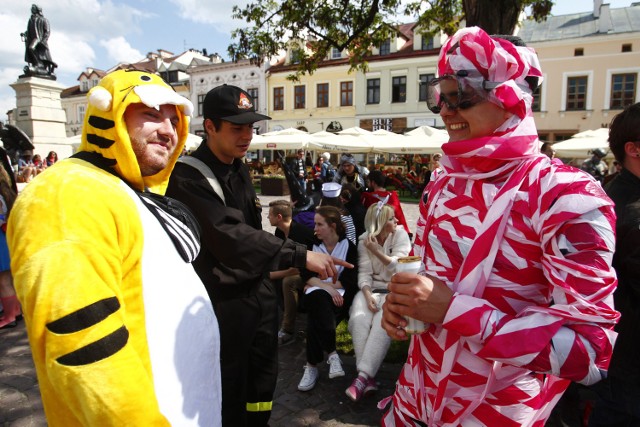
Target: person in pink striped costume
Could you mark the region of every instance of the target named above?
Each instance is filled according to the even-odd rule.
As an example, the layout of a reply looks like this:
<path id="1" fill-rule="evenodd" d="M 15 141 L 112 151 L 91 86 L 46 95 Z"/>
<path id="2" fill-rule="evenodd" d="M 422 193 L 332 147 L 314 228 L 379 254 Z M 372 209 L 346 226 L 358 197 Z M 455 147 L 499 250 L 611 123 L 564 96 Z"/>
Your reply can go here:
<path id="1" fill-rule="evenodd" d="M 441 147 L 444 154 L 441 163 L 444 170 L 422 195 L 414 252 L 422 257 L 425 271 L 421 274 L 397 273 L 392 277 L 381 323 L 392 339 L 407 339 L 405 314 L 428 323 L 426 332 L 412 337 L 408 358 L 397 382 L 395 393 L 378 404 L 381 410 L 391 403 L 382 420 L 382 426 L 542 426 L 571 381 L 590 385 L 605 377 L 616 336 L 612 329 L 620 314 L 614 310 L 612 295 L 617 283 L 611 264 L 615 245 L 613 204 L 596 181 L 581 171 L 552 161 L 540 151 L 532 110 L 532 92 L 543 79 L 537 55 L 516 37 L 487 35 L 483 30 L 475 27 L 461 29 L 443 45 L 438 62 L 438 77 L 428 85 L 428 107 L 441 116 L 451 139 Z"/>

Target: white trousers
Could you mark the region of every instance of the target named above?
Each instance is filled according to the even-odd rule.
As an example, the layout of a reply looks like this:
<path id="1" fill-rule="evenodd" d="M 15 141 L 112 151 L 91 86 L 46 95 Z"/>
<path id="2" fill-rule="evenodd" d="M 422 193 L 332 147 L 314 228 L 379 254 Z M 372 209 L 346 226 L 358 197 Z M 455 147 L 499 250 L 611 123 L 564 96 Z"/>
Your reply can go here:
<path id="1" fill-rule="evenodd" d="M 348 328 L 352 337 L 358 372 L 364 372 L 370 377 L 375 377 L 385 357 L 391 342 L 391 339 L 381 325 L 382 313 L 382 307 L 386 294 L 373 294 L 379 310 L 374 313 L 370 311 L 363 293 L 360 290 L 355 297 L 350 310 L 350 316 Z"/>

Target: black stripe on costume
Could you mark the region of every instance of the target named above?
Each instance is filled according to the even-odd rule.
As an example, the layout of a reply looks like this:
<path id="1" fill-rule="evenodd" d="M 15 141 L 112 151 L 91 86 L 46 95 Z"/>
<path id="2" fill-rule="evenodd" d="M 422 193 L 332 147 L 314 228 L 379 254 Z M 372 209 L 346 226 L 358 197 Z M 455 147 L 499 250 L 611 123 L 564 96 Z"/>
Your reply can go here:
<path id="1" fill-rule="evenodd" d="M 56 361 L 62 365 L 71 366 L 76 366 L 87 365 L 107 358 L 113 355 L 122 349 L 128 341 L 129 333 L 125 326 L 123 326 L 117 330 L 95 342 L 87 345 L 66 355 L 59 357 Z"/>
<path id="2" fill-rule="evenodd" d="M 111 147 L 115 142 L 115 141 L 110 139 L 101 137 L 95 134 L 87 134 L 87 141 L 92 144 L 104 149 Z"/>
<path id="3" fill-rule="evenodd" d="M 141 193 L 137 192 L 141 200 L 149 210 L 156 218 L 171 239 L 176 249 L 184 261 L 188 263 L 192 262 L 198 254 L 200 249 L 200 236 L 201 230 L 199 224 L 187 206 L 177 200 L 167 197 L 148 192 Z"/>
<path id="4" fill-rule="evenodd" d="M 59 334 L 68 334 L 80 331 L 96 324 L 100 322 L 115 312 L 120 308 L 120 303 L 116 297 L 111 297 L 93 303 L 77 311 L 67 315 L 55 321 L 48 323 L 46 326 L 49 331 Z"/>
<path id="5" fill-rule="evenodd" d="M 105 158 L 102 154 L 95 152 L 84 151 L 80 151 L 71 156 L 71 157 L 80 159 L 89 162 L 95 166 L 100 168 L 120 178 L 111 168 L 117 164 L 117 162 L 115 159 L 111 159 Z"/>
<path id="6" fill-rule="evenodd" d="M 88 124 L 96 128 L 101 130 L 105 130 L 113 128 L 115 124 L 113 120 L 108 119 L 98 116 L 91 115 L 88 120 Z"/>

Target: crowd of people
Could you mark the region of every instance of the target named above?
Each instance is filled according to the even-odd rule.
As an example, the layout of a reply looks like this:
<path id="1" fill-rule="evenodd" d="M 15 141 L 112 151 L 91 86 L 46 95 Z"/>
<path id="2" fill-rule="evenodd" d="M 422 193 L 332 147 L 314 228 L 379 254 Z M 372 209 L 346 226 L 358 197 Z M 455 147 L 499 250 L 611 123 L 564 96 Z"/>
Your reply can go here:
<path id="1" fill-rule="evenodd" d="M 376 375 L 392 340 L 411 340 L 394 394 L 380 401 L 382 426 L 543 426 L 571 383 L 590 387 L 598 394 L 590 426 L 638 425 L 639 370 L 635 362 L 638 343 L 638 259 L 640 212 L 640 104 L 635 104 L 613 119 L 609 143 L 621 171 L 602 189 L 600 153 L 595 151 L 586 173 L 554 159 L 553 147 L 540 147 L 532 112 L 533 94 L 544 78 L 536 53 L 515 36 L 490 36 L 477 27 L 457 31 L 440 50 L 436 78 L 427 85 L 427 107 L 442 118 L 450 137 L 428 168 L 388 171 L 362 167 L 351 154 L 343 154 L 333 170 L 329 156 L 321 155 L 308 171 L 303 149 L 290 164 L 296 185 L 322 193 L 317 207 L 301 212 L 287 199 L 269 204 L 268 219 L 276 234 L 262 230 L 262 207 L 243 159 L 249 149 L 255 122 L 270 118 L 256 112 L 249 92 L 226 84 L 211 90 L 202 102 L 206 140 L 190 156 L 181 156 L 194 106 L 153 73 L 120 70 L 109 74 L 91 91 L 80 152 L 39 174 L 15 199 L 0 173 L 0 195 L 8 252 L 0 264 L 14 281 L 11 290 L 0 281 L 5 320 L 25 317 L 47 420 L 50 425 L 159 425 L 268 426 L 278 373 L 278 348 L 295 340 L 293 326 L 299 308 L 306 310 L 306 362 L 297 387 L 300 392 L 312 392 L 326 360 L 329 379 L 346 376 L 336 345 L 336 326 L 345 319 L 352 337 L 358 373 L 344 393 L 354 402 L 377 390 Z M 396 192 L 385 189 L 390 183 L 419 197 L 420 217 L 412 237 Z M 400 271 L 398 265 L 410 254 L 420 261 L 419 272 Z M 408 318 L 425 323 L 424 333 L 408 334 Z M 33 224 L 47 223 L 49 233 L 29 239 Z"/>

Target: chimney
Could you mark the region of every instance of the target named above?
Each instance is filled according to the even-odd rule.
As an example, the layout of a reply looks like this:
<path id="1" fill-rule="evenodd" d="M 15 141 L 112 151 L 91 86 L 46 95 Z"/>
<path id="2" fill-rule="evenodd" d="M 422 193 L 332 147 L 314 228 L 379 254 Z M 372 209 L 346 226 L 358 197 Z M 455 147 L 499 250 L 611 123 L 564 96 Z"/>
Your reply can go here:
<path id="1" fill-rule="evenodd" d="M 594 0 L 594 9 L 593 14 L 594 18 L 598 18 L 600 17 L 601 9 L 600 11 L 603 1 L 604 0 Z"/>
<path id="2" fill-rule="evenodd" d="M 610 10 L 610 4 L 602 4 L 600 8 L 600 16 L 597 23 L 598 29 L 598 33 L 605 34 L 612 30 L 612 22 Z"/>

